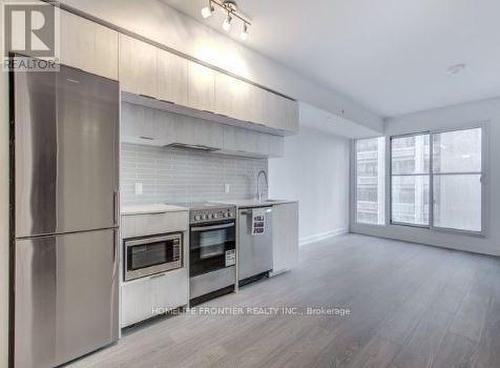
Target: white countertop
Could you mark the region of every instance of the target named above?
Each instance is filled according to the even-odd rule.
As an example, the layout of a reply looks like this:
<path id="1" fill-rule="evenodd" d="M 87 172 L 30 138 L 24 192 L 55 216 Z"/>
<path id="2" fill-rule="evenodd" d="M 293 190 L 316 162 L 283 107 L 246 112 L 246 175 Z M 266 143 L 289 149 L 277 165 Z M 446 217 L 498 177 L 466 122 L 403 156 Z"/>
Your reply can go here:
<path id="1" fill-rule="evenodd" d="M 294 203 L 299 201 L 296 200 L 287 200 L 281 199 L 275 200 L 273 199 L 265 200 L 261 202 L 256 199 L 235 199 L 233 200 L 224 200 L 219 202 L 235 206 L 239 208 L 245 208 L 260 207 L 276 205 L 290 203 Z"/>
<path id="2" fill-rule="evenodd" d="M 189 211 L 189 209 L 185 207 L 171 205 L 161 204 L 156 204 L 129 205 L 121 206 L 121 214 L 125 216 L 130 215 L 145 214 L 149 214 L 170 212 Z"/>

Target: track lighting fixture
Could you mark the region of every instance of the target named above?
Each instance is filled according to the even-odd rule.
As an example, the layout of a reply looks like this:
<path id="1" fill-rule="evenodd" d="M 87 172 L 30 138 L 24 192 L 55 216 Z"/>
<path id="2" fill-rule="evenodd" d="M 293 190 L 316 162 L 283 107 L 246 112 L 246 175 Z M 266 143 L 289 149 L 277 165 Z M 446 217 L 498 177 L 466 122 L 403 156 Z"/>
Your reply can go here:
<path id="1" fill-rule="evenodd" d="M 222 28 L 227 32 L 229 32 L 231 30 L 231 26 L 232 18 L 230 14 L 228 12 L 228 14 L 222 25 Z"/>
<path id="2" fill-rule="evenodd" d="M 232 0 L 208 0 L 208 5 L 201 9 L 201 15 L 206 19 L 212 16 L 215 10 L 214 5 L 218 6 L 221 10 L 227 13 L 227 15 L 222 25 L 222 27 L 226 32 L 230 32 L 232 27 L 233 19 L 235 18 L 242 22 L 242 30 L 239 37 L 243 40 L 247 40 L 249 36 L 249 28 L 251 24 L 249 19 L 238 10 L 236 2 Z"/>

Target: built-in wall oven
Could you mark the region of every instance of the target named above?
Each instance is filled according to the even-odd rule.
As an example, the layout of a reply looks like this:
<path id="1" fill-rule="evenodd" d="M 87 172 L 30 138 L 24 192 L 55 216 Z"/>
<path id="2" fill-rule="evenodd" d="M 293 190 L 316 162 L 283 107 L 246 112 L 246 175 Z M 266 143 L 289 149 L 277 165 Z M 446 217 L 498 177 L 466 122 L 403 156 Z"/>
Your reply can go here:
<path id="1" fill-rule="evenodd" d="M 235 207 L 205 207 L 190 209 L 190 297 L 193 305 L 202 297 L 214 293 L 234 290 L 234 286 L 236 282 L 236 242 Z"/>
<path id="2" fill-rule="evenodd" d="M 172 233 L 125 239 L 123 242 L 124 246 L 124 281 L 128 281 L 180 268 L 183 266 L 182 251 L 182 233 Z"/>

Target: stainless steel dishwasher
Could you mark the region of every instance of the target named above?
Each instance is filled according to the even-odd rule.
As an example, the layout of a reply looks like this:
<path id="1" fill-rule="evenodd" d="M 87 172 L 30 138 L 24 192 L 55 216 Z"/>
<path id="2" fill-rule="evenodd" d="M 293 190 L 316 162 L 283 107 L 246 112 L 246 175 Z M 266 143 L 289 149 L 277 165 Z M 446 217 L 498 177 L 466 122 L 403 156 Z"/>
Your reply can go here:
<path id="1" fill-rule="evenodd" d="M 256 276 L 264 275 L 272 269 L 273 260 L 272 259 L 273 254 L 272 245 L 272 207 L 270 206 L 254 208 L 245 208 L 239 210 L 239 249 L 238 256 L 239 278 L 240 284 L 244 284 Z M 265 216 L 265 229 L 262 234 L 252 235 L 252 215 L 254 210 L 264 210 Z"/>

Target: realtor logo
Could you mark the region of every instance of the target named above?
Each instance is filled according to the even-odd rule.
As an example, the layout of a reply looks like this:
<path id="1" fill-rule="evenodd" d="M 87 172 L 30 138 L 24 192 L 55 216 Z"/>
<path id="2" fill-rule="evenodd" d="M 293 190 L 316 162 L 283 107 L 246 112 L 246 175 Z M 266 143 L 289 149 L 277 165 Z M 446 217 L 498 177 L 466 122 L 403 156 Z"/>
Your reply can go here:
<path id="1" fill-rule="evenodd" d="M 43 71 L 55 71 L 57 67 L 58 42 L 59 8 L 47 3 L 15 1 L 3 3 L 3 32 L 4 70 Z M 9 58 L 13 54 L 17 56 Z"/>

